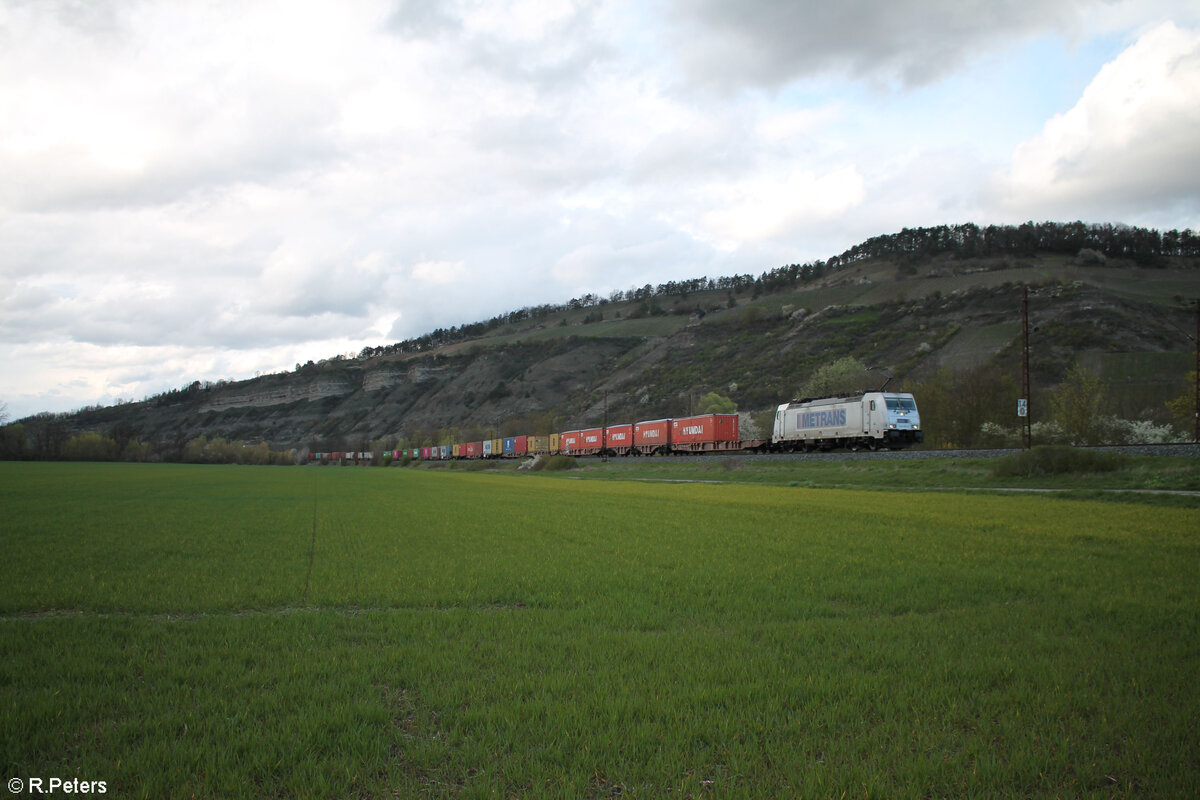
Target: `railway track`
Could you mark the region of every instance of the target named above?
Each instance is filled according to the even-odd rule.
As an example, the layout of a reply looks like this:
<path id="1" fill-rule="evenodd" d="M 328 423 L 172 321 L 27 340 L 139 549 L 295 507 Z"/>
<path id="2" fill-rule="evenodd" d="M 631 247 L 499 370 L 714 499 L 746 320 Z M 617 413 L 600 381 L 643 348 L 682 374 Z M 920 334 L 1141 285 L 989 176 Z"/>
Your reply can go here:
<path id="1" fill-rule="evenodd" d="M 799 461 L 797 462 L 913 460 L 948 458 L 998 458 L 1022 452 L 1017 447 L 1008 449 L 904 450 L 883 450 L 874 452 L 837 450 L 805 453 L 743 453 L 685 454 L 661 456 L 645 456 L 641 458 L 680 462 L 697 461 L 710 461 L 714 459 L 736 459 L 744 461 Z M 1141 456 L 1200 457 L 1200 443 L 1178 443 L 1150 445 L 1098 446 L 1091 449 Z M 600 456 L 583 457 L 589 461 L 598 461 Z M 608 460 L 623 460 L 628 457 L 617 456 Z"/>

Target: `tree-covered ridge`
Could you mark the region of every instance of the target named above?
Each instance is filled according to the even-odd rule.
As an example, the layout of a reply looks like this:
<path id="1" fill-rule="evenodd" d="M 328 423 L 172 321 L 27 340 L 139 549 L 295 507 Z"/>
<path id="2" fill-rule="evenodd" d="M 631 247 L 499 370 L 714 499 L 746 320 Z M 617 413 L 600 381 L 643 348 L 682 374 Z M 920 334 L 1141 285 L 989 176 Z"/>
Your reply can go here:
<path id="1" fill-rule="evenodd" d="M 870 259 L 903 259 L 915 255 L 928 256 L 949 253 L 959 258 L 984 258 L 1009 255 L 1027 257 L 1039 253 L 1075 254 L 1087 248 L 1106 257 L 1128 259 L 1142 266 L 1160 266 L 1163 258 L 1171 256 L 1200 257 L 1200 236 L 1190 230 L 1161 232 L 1152 229 L 1110 224 L 1087 224 L 1077 221 L 1072 223 L 1027 222 L 1019 226 L 979 226 L 971 223 L 902 230 L 898 233 L 874 237 L 844 252 L 837 260 L 844 264 Z"/>

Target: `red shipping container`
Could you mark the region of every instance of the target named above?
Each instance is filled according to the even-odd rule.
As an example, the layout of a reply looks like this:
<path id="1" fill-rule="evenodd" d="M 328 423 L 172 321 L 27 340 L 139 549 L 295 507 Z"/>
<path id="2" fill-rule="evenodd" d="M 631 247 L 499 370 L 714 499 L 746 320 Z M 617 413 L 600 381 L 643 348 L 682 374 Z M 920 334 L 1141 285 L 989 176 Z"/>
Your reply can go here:
<path id="1" fill-rule="evenodd" d="M 563 432 L 560 437 L 560 452 L 569 455 L 577 455 L 583 446 L 583 431 L 571 431 L 569 432 Z"/>
<path id="2" fill-rule="evenodd" d="M 594 428 L 581 431 L 582 442 L 580 448 L 582 454 L 589 455 L 598 453 L 602 450 L 604 429 L 602 428 Z"/>
<path id="3" fill-rule="evenodd" d="M 631 451 L 634 437 L 632 424 L 608 426 L 606 436 L 606 446 L 609 451 L 619 454 L 624 454 Z"/>
<path id="4" fill-rule="evenodd" d="M 659 448 L 668 448 L 670 444 L 671 420 L 665 419 L 654 421 L 645 421 L 633 424 L 633 442 L 635 449 L 641 452 L 649 453 Z"/>
<path id="5" fill-rule="evenodd" d="M 460 457 L 478 458 L 482 456 L 483 449 L 482 446 L 482 441 L 478 442 L 473 442 L 462 444 L 460 447 Z"/>
<path id="6" fill-rule="evenodd" d="M 671 444 L 678 449 L 727 449 L 739 441 L 738 414 L 708 414 L 672 420 Z"/>
<path id="7" fill-rule="evenodd" d="M 420 458 L 424 460 L 429 460 L 431 457 L 432 447 L 422 447 L 420 450 Z"/>

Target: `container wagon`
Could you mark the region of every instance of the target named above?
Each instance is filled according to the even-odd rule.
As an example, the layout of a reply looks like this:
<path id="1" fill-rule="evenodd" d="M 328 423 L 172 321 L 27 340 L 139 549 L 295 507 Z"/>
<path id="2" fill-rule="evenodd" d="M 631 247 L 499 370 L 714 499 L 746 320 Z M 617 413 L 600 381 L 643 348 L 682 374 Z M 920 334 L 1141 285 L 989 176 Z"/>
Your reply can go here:
<path id="1" fill-rule="evenodd" d="M 672 452 L 705 452 L 739 450 L 743 447 L 739 437 L 739 418 L 737 414 L 707 414 L 671 420 L 670 448 Z"/>
<path id="2" fill-rule="evenodd" d="M 605 444 L 604 453 L 611 456 L 626 456 L 633 452 L 633 424 L 624 424 L 606 427 L 605 432 Z"/>
<path id="3" fill-rule="evenodd" d="M 640 455 L 650 455 L 670 452 L 670 442 L 671 422 L 670 418 L 661 420 L 647 421 L 633 424 L 633 453 Z"/>

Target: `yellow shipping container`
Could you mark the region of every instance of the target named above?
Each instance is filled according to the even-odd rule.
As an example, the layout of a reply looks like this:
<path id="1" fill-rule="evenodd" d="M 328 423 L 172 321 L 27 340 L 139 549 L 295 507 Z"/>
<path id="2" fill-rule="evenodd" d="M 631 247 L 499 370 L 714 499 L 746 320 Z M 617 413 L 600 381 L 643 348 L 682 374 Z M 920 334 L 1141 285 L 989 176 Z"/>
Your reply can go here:
<path id="1" fill-rule="evenodd" d="M 503 456 L 504 452 L 503 442 L 504 443 L 503 438 L 492 439 L 492 456 L 498 458 Z"/>
<path id="2" fill-rule="evenodd" d="M 560 450 L 560 444 L 561 434 L 557 433 L 553 433 L 549 435 L 549 452 L 552 454 L 558 454 Z"/>
<path id="3" fill-rule="evenodd" d="M 549 438 L 546 436 L 528 436 L 527 441 L 527 450 L 528 454 L 533 455 L 543 454 L 549 452 Z"/>
<path id="4" fill-rule="evenodd" d="M 453 444 L 451 450 L 452 457 L 457 458 L 460 456 L 460 444 Z"/>

